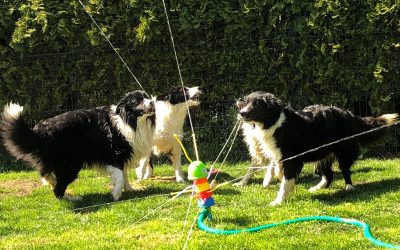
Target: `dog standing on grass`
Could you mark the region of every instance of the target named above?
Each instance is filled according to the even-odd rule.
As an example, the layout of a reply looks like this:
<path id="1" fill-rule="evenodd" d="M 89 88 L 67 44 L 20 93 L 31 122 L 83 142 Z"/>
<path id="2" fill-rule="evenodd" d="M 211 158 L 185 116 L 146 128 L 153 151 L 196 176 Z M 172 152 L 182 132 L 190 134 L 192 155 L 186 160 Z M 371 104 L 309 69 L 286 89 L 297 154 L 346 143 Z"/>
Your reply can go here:
<path id="1" fill-rule="evenodd" d="M 166 93 L 160 95 L 156 97 L 155 105 L 156 119 L 156 126 L 154 134 L 154 144 L 152 152 L 155 156 L 159 156 L 163 154 L 168 154 L 174 168 L 176 180 L 178 182 L 184 182 L 186 179 L 182 171 L 181 164 L 181 160 L 182 150 L 179 144 L 175 138 L 174 134 L 178 135 L 180 139 L 182 139 L 183 127 L 187 114 L 187 108 L 198 106 L 200 103 L 199 97 L 202 93 L 198 86 L 189 88 L 187 87 L 178 87 Z M 150 178 L 152 176 L 153 166 L 150 160 L 151 156 L 150 154 L 142 160 L 136 172 L 138 180 L 142 180 Z"/>
<path id="2" fill-rule="evenodd" d="M 263 152 L 260 144 L 258 139 L 258 135 L 252 124 L 244 122 L 241 125 L 242 132 L 244 137 L 244 140 L 248 148 L 251 158 L 250 165 L 245 176 L 238 182 L 233 185 L 239 186 L 243 186 L 247 185 L 249 181 L 253 176 L 256 171 L 260 168 L 265 168 L 266 172 L 263 181 L 262 186 L 266 188 L 270 185 L 272 180 L 277 176 L 280 181 L 283 176 L 282 168 L 282 164 L 278 162 L 273 162 L 265 156 Z M 332 155 L 316 162 L 314 166 L 314 175 L 320 177 L 321 177 L 321 173 L 320 169 L 327 166 L 323 165 L 332 165 L 336 158 Z M 303 108 L 303 112 L 312 112 L 318 110 L 313 110 L 319 106 L 317 105 L 314 105 Z"/>
<path id="3" fill-rule="evenodd" d="M 387 114 L 377 117 L 359 117 L 346 110 L 331 106 L 313 105 L 304 110 L 296 111 L 285 105 L 271 93 L 260 91 L 256 91 L 238 100 L 239 116 L 249 126 L 257 141 L 260 149 L 266 157 L 273 162 L 277 162 L 318 147 L 328 143 L 382 126 L 394 124 L 398 121 L 398 114 Z M 295 180 L 299 175 L 305 162 L 312 162 L 335 158 L 338 162 L 346 184 L 345 189 L 349 190 L 354 188 L 351 179 L 351 167 L 356 160 L 360 152 L 360 147 L 376 141 L 384 135 L 384 129 L 373 132 L 337 143 L 305 154 L 293 159 L 281 162 L 281 171 L 283 175 L 279 192 L 276 198 L 270 205 L 278 205 L 287 199 L 295 184 Z M 321 164 L 322 181 L 309 191 L 313 191 L 329 187 L 333 178 L 332 164 Z"/>
<path id="4" fill-rule="evenodd" d="M 2 114 L 1 131 L 3 142 L 7 150 L 15 157 L 35 167 L 39 172 L 43 181 L 52 184 L 54 194 L 57 198 L 76 199 L 65 192 L 68 185 L 76 179 L 80 170 L 85 166 L 93 166 L 104 170 L 110 175 L 113 186 L 112 196 L 115 201 L 119 199 L 124 188 L 127 192 L 133 190 L 128 181 L 127 168 L 138 163 L 140 159 L 149 155 L 153 144 L 153 135 L 155 126 L 155 106 L 153 101 L 147 98 L 143 91 L 133 91 L 125 95 L 116 106 L 107 106 L 71 111 L 39 122 L 32 128 L 27 125 L 22 116 L 23 107 L 17 104 L 10 103 L 5 106 Z"/>
<path id="5" fill-rule="evenodd" d="M 247 185 L 250 180 L 259 168 L 265 168 L 266 170 L 263 182 L 263 187 L 268 187 L 275 176 L 276 176 L 280 179 L 282 178 L 282 174 L 280 166 L 278 165 L 279 163 L 272 162 L 268 157 L 266 157 L 259 142 L 258 135 L 252 124 L 245 122 L 241 123 L 241 128 L 244 138 L 244 140 L 248 148 L 251 159 L 250 164 L 245 176 L 238 182 L 233 185 L 238 186 L 243 186 Z"/>

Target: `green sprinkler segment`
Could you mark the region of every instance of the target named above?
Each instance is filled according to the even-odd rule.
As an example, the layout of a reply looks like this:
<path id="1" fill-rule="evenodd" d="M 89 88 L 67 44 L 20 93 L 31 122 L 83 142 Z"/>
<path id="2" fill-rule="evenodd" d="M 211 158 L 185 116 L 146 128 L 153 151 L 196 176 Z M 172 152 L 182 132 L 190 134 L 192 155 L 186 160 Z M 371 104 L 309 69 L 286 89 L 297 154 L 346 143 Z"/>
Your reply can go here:
<path id="1" fill-rule="evenodd" d="M 204 224 L 204 219 L 209 218 L 209 213 L 208 209 L 203 209 L 200 214 L 197 220 L 198 227 L 202 230 L 209 233 L 218 234 L 223 234 L 227 235 L 232 234 L 236 234 L 248 232 L 255 232 L 274 227 L 303 222 L 312 221 L 324 221 L 342 223 L 349 224 L 363 229 L 363 233 L 365 238 L 375 245 L 382 247 L 394 249 L 400 249 L 400 245 L 395 245 L 383 242 L 378 240 L 371 235 L 370 229 L 369 225 L 363 222 L 352 219 L 348 219 L 344 218 L 327 216 L 317 216 L 303 217 L 284 221 L 262 225 L 257 227 L 233 230 L 226 230 L 211 228 Z"/>

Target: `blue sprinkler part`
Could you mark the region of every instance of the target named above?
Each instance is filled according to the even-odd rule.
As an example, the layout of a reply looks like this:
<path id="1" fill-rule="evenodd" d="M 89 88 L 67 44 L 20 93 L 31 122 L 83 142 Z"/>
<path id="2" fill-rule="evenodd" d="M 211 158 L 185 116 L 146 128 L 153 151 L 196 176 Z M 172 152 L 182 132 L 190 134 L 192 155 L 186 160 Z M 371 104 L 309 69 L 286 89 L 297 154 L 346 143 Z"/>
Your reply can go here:
<path id="1" fill-rule="evenodd" d="M 215 200 L 211 197 L 204 199 L 198 199 L 197 204 L 199 208 L 208 208 L 214 205 L 215 205 Z"/>
<path id="2" fill-rule="evenodd" d="M 395 245 L 388 243 L 383 242 L 373 237 L 371 234 L 369 225 L 363 222 L 352 219 L 348 219 L 344 218 L 327 216 L 320 216 L 302 217 L 294 219 L 273 223 L 262 225 L 257 227 L 249 228 L 234 230 L 223 230 L 219 229 L 211 228 L 204 224 L 204 219 L 209 216 L 209 209 L 203 209 L 200 214 L 197 220 L 198 227 L 202 230 L 209 233 L 218 234 L 224 234 L 226 235 L 243 233 L 248 232 L 255 232 L 274 227 L 303 222 L 312 221 L 325 221 L 341 223 L 349 224 L 363 229 L 363 236 L 367 239 L 372 243 L 377 246 L 393 249 L 400 249 L 400 245 Z"/>

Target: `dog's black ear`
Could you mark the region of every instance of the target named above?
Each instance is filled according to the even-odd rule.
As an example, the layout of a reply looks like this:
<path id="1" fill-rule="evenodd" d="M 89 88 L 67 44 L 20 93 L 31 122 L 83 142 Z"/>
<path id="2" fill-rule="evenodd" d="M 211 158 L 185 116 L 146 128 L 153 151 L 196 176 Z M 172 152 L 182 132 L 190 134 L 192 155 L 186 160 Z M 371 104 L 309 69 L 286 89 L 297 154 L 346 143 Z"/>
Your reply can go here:
<path id="1" fill-rule="evenodd" d="M 122 102 L 118 103 L 116 108 L 115 113 L 118 115 L 120 115 L 123 110 L 123 105 L 120 103 Z"/>
<path id="2" fill-rule="evenodd" d="M 267 103 L 271 102 L 271 98 L 270 95 L 266 94 L 263 94 L 262 96 L 262 100 L 266 103 Z"/>
<path id="3" fill-rule="evenodd" d="M 133 110 L 127 109 L 125 103 L 121 103 L 121 102 L 117 105 L 115 113 L 120 116 L 122 120 L 128 124 L 132 129 L 136 130 L 137 126 L 137 116 Z"/>
<path id="4" fill-rule="evenodd" d="M 116 107 L 115 113 L 121 117 L 126 117 L 127 113 L 126 106 L 127 108 L 127 102 L 128 102 L 125 96 L 124 98 L 120 100 Z"/>
<path id="5" fill-rule="evenodd" d="M 170 101 L 171 97 L 171 94 L 162 94 L 156 97 L 157 102 L 158 101 Z"/>
<path id="6" fill-rule="evenodd" d="M 266 93 L 262 95 L 262 100 L 270 106 L 275 107 L 277 108 L 282 106 L 282 102 L 272 94 L 270 93 Z"/>

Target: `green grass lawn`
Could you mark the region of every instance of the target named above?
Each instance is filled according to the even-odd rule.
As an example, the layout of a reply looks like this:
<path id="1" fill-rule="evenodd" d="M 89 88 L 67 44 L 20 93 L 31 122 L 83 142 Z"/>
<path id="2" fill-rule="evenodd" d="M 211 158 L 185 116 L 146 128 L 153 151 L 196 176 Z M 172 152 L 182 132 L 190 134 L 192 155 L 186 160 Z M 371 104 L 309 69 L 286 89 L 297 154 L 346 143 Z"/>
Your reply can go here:
<path id="1" fill-rule="evenodd" d="M 34 172 L 13 172 L 0 174 L 0 248 L 7 249 L 182 249 L 191 226 L 199 210 L 193 199 L 186 226 L 185 220 L 190 200 L 187 194 L 170 201 L 169 193 L 183 189 L 187 185 L 160 178 L 143 182 L 144 190 L 123 194 L 121 202 L 100 206 L 95 205 L 111 202 L 109 178 L 95 171 L 86 170 L 81 172 L 80 177 L 68 188 L 71 194 L 82 196 L 83 200 L 76 202 L 57 200 L 48 186 L 41 186 L 38 174 Z M 373 235 L 380 240 L 394 244 L 400 245 L 400 159 L 392 160 L 359 160 L 353 168 L 353 181 L 357 190 L 344 192 L 344 181 L 338 172 L 330 188 L 311 194 L 306 190 L 317 183 L 319 179 L 312 177 L 312 168 L 310 164 L 305 167 L 294 192 L 286 203 L 277 207 L 267 206 L 275 197 L 279 187 L 277 182 L 267 189 L 261 187 L 263 172 L 258 173 L 249 186 L 240 188 L 230 185 L 222 187 L 215 192 L 214 197 L 217 204 L 213 208 L 213 221 L 206 221 L 207 225 L 222 229 L 235 229 L 255 226 L 304 216 L 325 215 L 357 219 L 370 224 Z M 373 245 L 363 237 L 361 229 L 349 225 L 324 222 L 308 222 L 265 230 L 260 232 L 226 236 L 210 234 L 200 231 L 195 225 L 187 243 L 187 249 L 374 249 Z M 224 165 L 219 183 L 244 175 L 248 163 Z M 155 168 L 155 176 L 173 176 L 172 167 L 163 165 Z M 134 171 L 131 171 L 131 183 L 134 179 Z M 78 208 L 94 206 L 83 210 Z"/>

